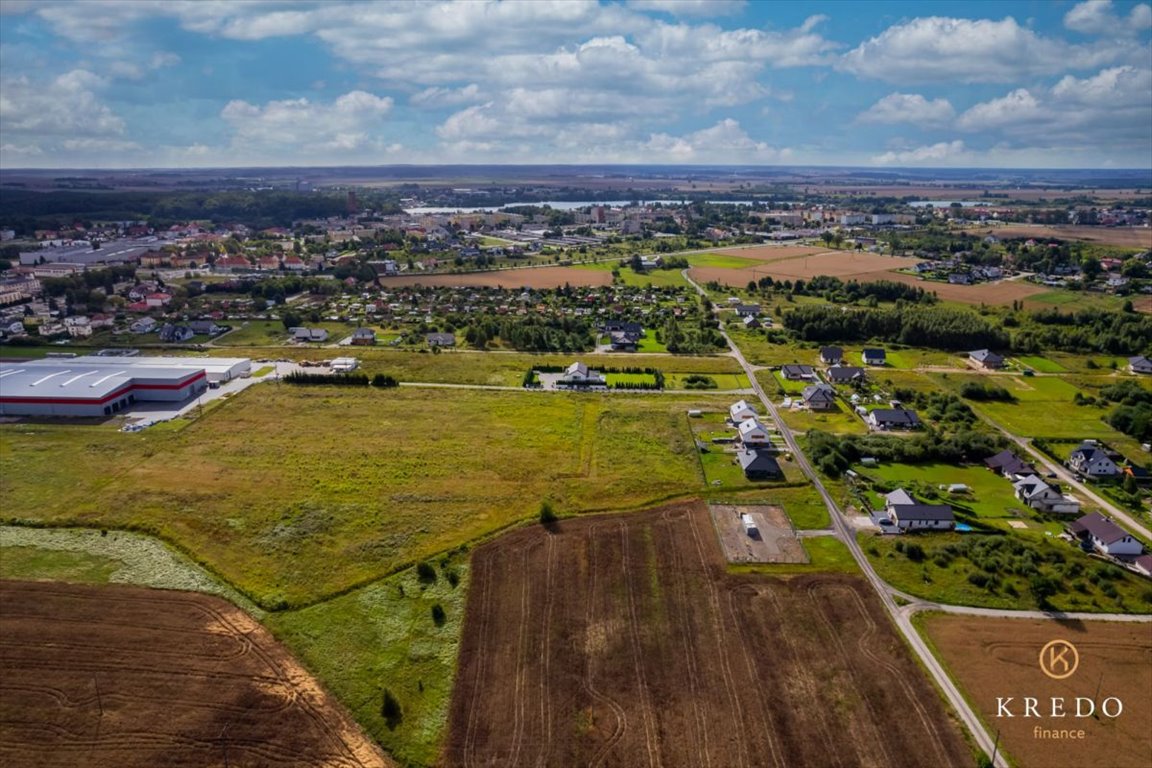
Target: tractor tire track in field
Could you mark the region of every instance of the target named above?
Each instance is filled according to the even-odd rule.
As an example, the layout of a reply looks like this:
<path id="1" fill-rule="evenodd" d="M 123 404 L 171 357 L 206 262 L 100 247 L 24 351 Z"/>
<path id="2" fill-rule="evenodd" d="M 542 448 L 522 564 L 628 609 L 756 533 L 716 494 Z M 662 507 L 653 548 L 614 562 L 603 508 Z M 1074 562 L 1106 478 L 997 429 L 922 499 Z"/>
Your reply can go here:
<path id="1" fill-rule="evenodd" d="M 857 689 L 864 689 L 858 671 L 859 665 L 854 663 L 851 655 L 845 646 L 841 635 L 828 615 L 826 608 L 819 599 L 819 585 L 808 585 L 807 592 L 813 604 L 820 606 L 815 612 L 826 630 L 827 636 L 837 651 L 850 677 L 858 682 Z M 870 716 L 866 719 L 866 729 L 872 732 L 874 741 L 883 758 L 882 764 L 887 765 L 894 764 L 887 748 L 885 735 L 879 727 L 883 720 L 867 697 L 863 693 L 860 697 L 861 704 Z"/>
<path id="2" fill-rule="evenodd" d="M 594 672 L 592 663 L 594 658 L 593 653 L 585 653 L 584 673 L 581 679 L 583 688 L 596 700 L 604 704 L 611 710 L 615 720 L 615 726 L 608 738 L 593 756 L 589 764 L 593 768 L 603 765 L 610 752 L 625 735 L 627 730 L 627 717 L 624 709 L 614 700 L 598 690 L 593 681 Z M 594 625 L 595 609 L 597 605 L 599 576 L 595 558 L 596 540 L 593 534 L 597 532 L 596 528 L 590 527 L 586 538 L 589 555 L 589 561 L 592 565 L 589 576 L 590 582 L 584 625 L 586 631 Z"/>
<path id="3" fill-rule="evenodd" d="M 640 623 L 636 605 L 636 599 L 633 581 L 630 577 L 633 572 L 630 554 L 629 527 L 620 522 L 618 529 L 621 539 L 621 563 L 626 591 L 629 620 L 628 625 L 632 654 L 633 668 L 639 691 L 638 702 L 640 706 L 649 767 L 656 768 L 661 765 L 660 748 L 655 715 L 652 705 L 650 691 L 646 680 L 643 661 L 645 657 L 643 651 L 640 636 Z"/>
<path id="4" fill-rule="evenodd" d="M 810 574 L 780 578 L 728 571 L 706 507 L 701 502 L 681 502 L 648 511 L 564 519 L 551 526 L 525 526 L 475 548 L 472 561 L 473 585 L 469 593 L 444 766 L 546 768 L 557 766 L 673 768 L 790 768 L 794 764 L 836 768 L 885 763 L 897 768 L 920 768 L 926 758 L 938 766 L 970 763 L 971 753 L 928 680 L 921 676 L 894 628 L 870 615 L 881 607 L 875 597 L 862 595 L 859 577 L 842 574 Z M 904 705 L 904 696 L 928 717 L 905 717 L 893 734 L 886 704 Z M 867 653 L 889 653 L 898 675 Z M 872 663 L 881 671 L 877 677 L 865 674 Z M 880 731 L 890 743 L 876 741 Z"/>
<path id="5" fill-rule="evenodd" d="M 814 585 L 814 589 L 825 595 L 834 593 L 842 595 L 846 593 L 864 624 L 864 629 L 857 640 L 857 646 L 861 654 L 875 664 L 888 672 L 892 680 L 898 684 L 905 697 L 916 713 L 931 741 L 940 765 L 947 759 L 946 751 L 942 742 L 938 726 L 933 718 L 929 717 L 922 703 L 916 696 L 898 666 L 893 663 L 890 658 L 875 651 L 872 640 L 877 635 L 877 623 L 868 613 L 865 604 L 857 591 L 849 587 L 833 587 L 825 585 Z"/>
<path id="6" fill-rule="evenodd" d="M 0 762 L 54 766 L 150 766 L 168 763 L 177 753 L 205 765 L 228 760 L 228 750 L 236 764 L 323 766 L 385 766 L 391 764 L 375 744 L 367 740 L 353 722 L 254 620 L 217 597 L 118 585 L 91 586 L 1 582 L 0 593 L 6 608 L 0 615 L 0 664 L 5 672 L 0 688 L 6 706 L 0 728 Z M 36 634 L 38 641 L 13 642 Z"/>
<path id="7" fill-rule="evenodd" d="M 697 764 L 706 768 L 711 767 L 711 753 L 709 747 L 709 731 L 706 717 L 701 708 L 699 673 L 697 663 L 698 650 L 693 638 L 686 607 L 690 604 L 687 591 L 683 559 L 678 547 L 672 545 L 665 548 L 671 557 L 670 569 L 674 577 L 674 591 L 677 598 L 669 611 L 676 616 L 675 624 L 679 634 L 683 650 L 691 704 L 693 712 L 694 739 L 689 733 L 689 741 L 695 746 Z M 675 532 L 670 523 L 681 522 L 679 518 L 673 519 L 670 512 L 666 512 L 662 515 L 665 526 L 669 531 L 669 538 L 673 537 Z"/>

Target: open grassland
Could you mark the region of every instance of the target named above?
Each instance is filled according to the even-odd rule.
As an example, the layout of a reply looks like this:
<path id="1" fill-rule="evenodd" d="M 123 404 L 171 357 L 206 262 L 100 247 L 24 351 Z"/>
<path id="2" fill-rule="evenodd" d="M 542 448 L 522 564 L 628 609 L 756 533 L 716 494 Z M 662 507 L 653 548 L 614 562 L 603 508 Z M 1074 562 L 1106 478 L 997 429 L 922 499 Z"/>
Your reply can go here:
<path id="1" fill-rule="evenodd" d="M 833 411 L 815 411 L 808 409 L 781 408 L 779 412 L 789 428 L 796 432 L 805 432 L 814 429 L 835 434 L 864 434 L 868 432 L 867 424 L 859 417 L 847 411 L 847 406 L 842 403 L 837 403 L 837 409 Z"/>
<path id="2" fill-rule="evenodd" d="M 1064 541 L 1032 536 L 935 532 L 918 535 L 889 536 L 860 532 L 857 538 L 882 580 L 909 594 L 940 603 L 1004 609 L 1025 610 L 1041 607 L 1063 611 L 1113 613 L 1152 613 L 1152 584 L 1125 569 L 1094 559 Z M 1052 584 L 1045 606 L 1038 601 L 1032 579 L 1041 579 Z"/>
<path id="3" fill-rule="evenodd" d="M 1000 747 L 1020 768 L 1071 768 L 1102 763 L 1115 768 L 1144 768 L 1152 763 L 1152 696 L 1152 635 L 1147 624 L 971 617 L 934 613 L 915 619 L 951 676 L 986 724 L 1001 734 Z M 1076 649 L 1080 663 L 1072 676 L 1062 680 L 1051 679 L 1040 670 L 1038 662 L 1043 646 L 1057 638 L 1070 642 Z M 1034 737 L 1035 726 L 1048 730 L 1084 730 L 1083 739 L 1047 739 Z M 1101 703 L 1111 696 L 1123 701 L 1123 713 L 1118 717 L 1101 716 Z M 1074 717 L 1077 697 L 1092 700 L 1097 716 L 1084 718 Z M 1021 718 L 1022 699 L 1028 695 L 1039 699 L 1038 718 Z M 1014 697 L 1009 706 L 1015 717 L 997 717 L 997 697 Z M 1052 717 L 1051 697 L 1065 698 L 1065 717 Z"/>
<path id="4" fill-rule="evenodd" d="M 418 382 L 518 387 L 522 385 L 524 373 L 530 368 L 543 365 L 566 366 L 578 359 L 592 368 L 617 367 L 657 368 L 666 374 L 715 373 L 740 374 L 740 364 L 732 357 L 724 355 L 704 357 L 618 353 L 614 354 L 541 354 L 494 352 L 450 351 L 439 354 L 372 347 L 328 349 L 295 348 L 258 348 L 238 349 L 221 352 L 221 356 L 243 355 L 257 359 L 272 357 L 294 360 L 330 360 L 340 356 L 353 355 L 360 361 L 361 370 L 370 375 L 379 372 L 391 374 L 402 382 Z"/>
<path id="5" fill-rule="evenodd" d="M 1066 372 L 1066 369 L 1058 363 L 1045 357 L 1032 355 L 1030 356 L 1020 356 L 1010 358 L 1010 361 L 1026 368 L 1043 373 L 1061 373 Z"/>
<path id="6" fill-rule="evenodd" d="M 973 757 L 940 699 L 882 613 L 882 609 L 865 583 L 851 576 L 822 574 L 779 579 L 727 572 L 707 509 L 701 504 L 681 504 L 638 514 L 563 521 L 550 529 L 536 526 L 503 537 L 474 551 L 465 625 L 452 704 L 450 736 L 441 762 L 446 765 L 661 765 L 666 766 L 823 765 L 833 744 L 841 765 L 968 765 Z M 892 711 L 907 713 L 892 727 Z"/>
<path id="7" fill-rule="evenodd" d="M 729 400 L 705 395 L 610 396 L 419 389 L 308 388 L 266 384 L 251 388 L 179 432 L 122 434 L 108 427 L 5 425 L 0 429 L 0 507 L 8 518 L 47 523 L 142 529 L 172 541 L 268 608 L 311 602 L 531 516 L 546 497 L 563 513 L 628 508 L 701 490 L 703 482 L 685 416 L 687 408 L 722 409 Z"/>
<path id="8" fill-rule="evenodd" d="M 466 555 L 436 562 L 434 580 L 421 581 L 413 568 L 311 607 L 268 615 L 266 622 L 270 629 L 348 708 L 366 732 L 404 765 L 434 765 L 443 742 L 462 626 L 469 567 Z M 400 705 L 402 717 L 392 723 L 382 714 L 383 692 L 386 688 Z M 445 612 L 439 624 L 431 611 L 438 605 Z"/>
<path id="9" fill-rule="evenodd" d="M 1123 437 L 1100 419 L 1107 411 L 1098 407 L 1074 405 L 1073 399 L 1079 390 L 1076 386 L 1057 376 L 1034 377 L 1012 376 L 998 376 L 991 382 L 1006 389 L 1016 398 L 1016 402 L 1000 402 L 996 401 L 970 402 L 973 410 L 986 416 L 1015 435 L 1027 437 L 1050 437 L 1075 439 L 1090 438 L 1106 439 Z M 955 374 L 931 377 L 958 393 L 963 384 L 970 381 L 989 383 L 988 377 L 977 374 Z"/>
<path id="10" fill-rule="evenodd" d="M 1088 309 L 1096 309 L 1108 311 L 1120 311 L 1127 298 L 1119 296 L 1097 292 L 1074 291 L 1057 289 L 1058 290 L 1048 290 L 1025 297 L 1024 304 L 1025 309 L 1033 310 L 1057 308 L 1065 313 Z M 1152 312 L 1152 301 L 1147 297 L 1134 296 L 1129 297 L 1137 311 Z"/>
<path id="11" fill-rule="evenodd" d="M 607 274 L 616 268 L 621 280 L 626 286 L 645 287 L 650 285 L 654 287 L 689 287 L 680 269 L 652 269 L 639 273 L 631 269 L 627 264 L 614 259 L 612 260 L 578 264 L 574 265 L 573 269 L 586 270 L 593 270 Z"/>
<path id="12" fill-rule="evenodd" d="M 461 274 L 437 274 L 389 276 L 382 276 L 378 279 L 383 287 L 412 285 L 433 286 L 464 286 L 543 289 L 560 287 L 565 285 L 580 286 L 597 286 L 610 285 L 613 281 L 609 271 L 583 269 L 573 266 L 549 266 L 545 267 L 516 268 Z"/>
<path id="13" fill-rule="evenodd" d="M 7 765 L 76 766 L 246 765 L 363 768 L 393 764 L 340 707 L 260 625 L 230 603 L 201 594 L 106 585 L 90 586 L 0 581 L 0 634 L 5 640 L 0 646 L 0 762 Z"/>

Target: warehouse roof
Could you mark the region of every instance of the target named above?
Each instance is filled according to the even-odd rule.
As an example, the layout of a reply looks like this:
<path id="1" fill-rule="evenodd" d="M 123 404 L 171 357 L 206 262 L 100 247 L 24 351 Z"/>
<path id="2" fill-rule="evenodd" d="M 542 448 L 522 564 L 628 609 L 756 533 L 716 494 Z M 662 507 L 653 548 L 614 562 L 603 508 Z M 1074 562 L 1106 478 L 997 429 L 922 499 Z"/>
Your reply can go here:
<path id="1" fill-rule="evenodd" d="M 198 376 L 204 376 L 204 369 L 184 367 L 133 369 L 119 360 L 105 361 L 102 365 L 88 364 L 76 364 L 76 360 L 51 360 L 22 363 L 0 363 L 0 399 L 12 402 L 45 400 L 87 402 L 111 399 L 120 392 L 140 385 L 156 388 L 178 388 Z"/>

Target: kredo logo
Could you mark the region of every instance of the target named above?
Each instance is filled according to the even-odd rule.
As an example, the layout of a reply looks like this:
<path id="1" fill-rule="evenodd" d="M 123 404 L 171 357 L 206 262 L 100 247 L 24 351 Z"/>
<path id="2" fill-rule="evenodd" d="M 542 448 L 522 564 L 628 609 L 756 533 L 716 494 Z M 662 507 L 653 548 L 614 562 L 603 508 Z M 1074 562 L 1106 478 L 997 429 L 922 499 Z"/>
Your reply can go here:
<path id="1" fill-rule="evenodd" d="M 1057 680 L 1065 679 L 1074 674 L 1079 664 L 1078 652 L 1073 644 L 1066 640 L 1058 639 L 1045 644 L 1039 653 L 1039 661 L 1041 669 L 1048 677 Z"/>

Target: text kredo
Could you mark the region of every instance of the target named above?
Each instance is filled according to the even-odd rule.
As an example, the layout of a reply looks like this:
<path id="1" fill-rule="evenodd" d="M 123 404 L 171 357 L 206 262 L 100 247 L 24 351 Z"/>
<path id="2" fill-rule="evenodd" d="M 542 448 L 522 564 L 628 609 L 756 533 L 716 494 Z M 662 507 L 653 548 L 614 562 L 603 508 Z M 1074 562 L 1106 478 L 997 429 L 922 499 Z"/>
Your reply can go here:
<path id="1" fill-rule="evenodd" d="M 1013 717 L 1036 718 L 1045 717 L 1060 718 L 1070 716 L 1078 718 L 1092 717 L 1096 713 L 1097 705 L 1093 699 L 1084 697 L 1075 697 L 1071 711 L 1067 706 L 1067 699 L 1063 697 L 1052 697 L 1048 699 L 1043 712 L 1041 710 L 1041 699 L 1034 697 L 997 697 L 997 717 L 1015 718 Z M 1100 702 L 1099 709 L 1103 716 L 1115 719 L 1120 716 L 1123 710 L 1123 701 L 1116 697 L 1107 697 Z"/>

